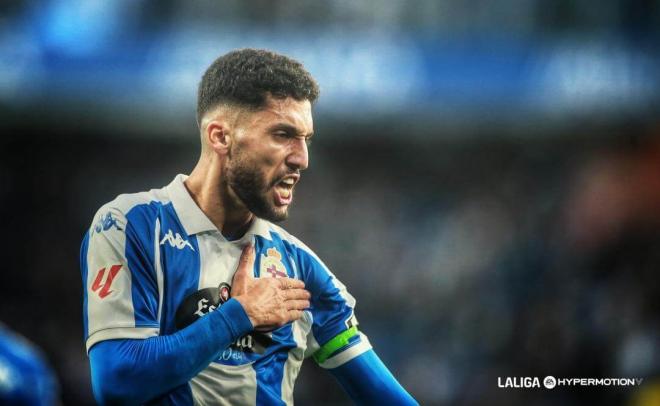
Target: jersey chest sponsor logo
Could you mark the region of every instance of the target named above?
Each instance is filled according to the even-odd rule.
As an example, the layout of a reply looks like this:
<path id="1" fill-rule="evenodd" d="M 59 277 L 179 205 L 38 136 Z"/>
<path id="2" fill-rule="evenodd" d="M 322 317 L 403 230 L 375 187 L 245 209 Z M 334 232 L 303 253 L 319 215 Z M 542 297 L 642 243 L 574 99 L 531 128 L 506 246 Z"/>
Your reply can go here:
<path id="1" fill-rule="evenodd" d="M 101 300 L 103 299 L 112 293 L 111 286 L 113 281 L 118 273 L 123 266 L 119 264 L 110 267 L 108 272 L 106 275 L 106 267 L 102 268 L 98 271 L 97 275 L 91 287 L 92 291 L 98 294 Z"/>
<path id="2" fill-rule="evenodd" d="M 279 277 L 288 277 L 285 266 L 282 262 L 282 254 L 274 248 L 269 248 L 266 253 L 266 255 L 261 254 L 260 273 L 259 272 L 260 277 L 268 276 L 276 278 Z"/>
<path id="3" fill-rule="evenodd" d="M 175 326 L 179 330 L 184 328 L 210 313 L 216 310 L 231 298 L 231 286 L 226 283 L 222 283 L 217 287 L 205 288 L 197 291 L 186 297 L 177 308 L 175 319 Z M 237 340 L 223 352 L 217 362 L 235 365 L 239 365 L 253 361 L 259 358 L 271 346 L 275 344 L 272 338 L 267 334 L 256 332 L 251 332 Z"/>
<path id="4" fill-rule="evenodd" d="M 101 215 L 98 220 L 94 227 L 95 232 L 98 233 L 109 230 L 110 228 L 114 227 L 116 230 L 121 231 L 123 230 L 118 224 L 116 220 L 112 215 L 113 214 L 109 212 L 104 215 Z"/>
<path id="5" fill-rule="evenodd" d="M 195 252 L 195 250 L 188 240 L 186 240 L 178 233 L 173 233 L 171 229 L 168 231 L 160 242 L 160 245 L 165 245 L 163 244 L 168 243 L 171 247 L 176 248 L 179 250 L 183 250 L 186 247 Z"/>

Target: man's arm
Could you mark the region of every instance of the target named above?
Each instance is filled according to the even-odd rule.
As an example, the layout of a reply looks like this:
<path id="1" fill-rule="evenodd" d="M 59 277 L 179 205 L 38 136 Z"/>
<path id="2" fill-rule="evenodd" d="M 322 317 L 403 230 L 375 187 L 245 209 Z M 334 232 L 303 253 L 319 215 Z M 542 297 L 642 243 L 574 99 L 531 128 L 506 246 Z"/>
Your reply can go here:
<path id="1" fill-rule="evenodd" d="M 254 329 L 252 323 L 243 308 L 237 300 L 231 299 L 219 308 L 187 327 L 171 335 L 151 337 L 146 339 L 123 339 L 102 341 L 94 345 L 89 352 L 90 359 L 93 391 L 96 399 L 100 404 L 141 404 L 186 383 L 218 357 L 233 342 Z"/>
<path id="2" fill-rule="evenodd" d="M 372 349 L 364 353 L 340 366 L 329 370 L 356 404 L 364 405 L 373 404 L 402 405 L 418 405 L 414 398 L 403 388 Z"/>
<path id="3" fill-rule="evenodd" d="M 295 240 L 296 256 L 307 287 L 312 294 L 310 313 L 313 321 L 308 341 L 307 354 L 312 355 L 319 366 L 330 371 L 353 400 L 359 404 L 377 404 L 416 405 L 417 403 L 396 380 L 371 348 L 368 338 L 358 330 L 358 323 L 354 313 L 356 301 L 348 292 L 346 288 L 314 253 L 300 241 Z"/>

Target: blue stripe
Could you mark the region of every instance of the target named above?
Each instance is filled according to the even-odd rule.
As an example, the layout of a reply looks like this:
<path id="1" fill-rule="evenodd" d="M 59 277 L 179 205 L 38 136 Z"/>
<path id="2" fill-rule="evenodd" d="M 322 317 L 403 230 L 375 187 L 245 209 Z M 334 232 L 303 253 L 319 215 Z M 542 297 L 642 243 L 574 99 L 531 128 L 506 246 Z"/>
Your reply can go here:
<path id="1" fill-rule="evenodd" d="M 283 378 L 284 366 L 288 356 L 288 351 L 278 351 L 262 358 L 253 364 L 253 369 L 255 370 L 257 383 L 256 402 L 257 405 L 283 405 L 281 390 Z M 291 326 L 287 326 L 289 331 Z"/>
<path id="2" fill-rule="evenodd" d="M 157 202 L 134 206 L 126 215 L 127 220 L 126 233 L 125 256 L 128 266 L 131 271 L 131 284 L 135 323 L 135 327 L 159 327 L 158 312 L 158 301 L 159 295 L 156 274 L 154 267 L 154 254 L 153 250 L 154 242 L 154 230 L 158 208 L 161 204 Z"/>
<path id="3" fill-rule="evenodd" d="M 256 405 L 283 405 L 281 389 L 284 376 L 284 367 L 287 360 L 289 351 L 297 346 L 293 336 L 292 326 L 288 324 L 272 332 L 272 339 L 279 344 L 268 349 L 265 355 L 257 359 L 253 366 L 256 375 L 257 387 Z M 278 233 L 271 232 L 271 240 L 255 235 L 255 250 L 257 254 L 255 260 L 254 275 L 258 276 L 261 265 L 262 255 L 266 256 L 268 248 L 275 248 L 282 255 L 281 262 L 285 269 L 288 277 L 294 278 L 297 276 L 291 260 L 291 255 L 295 254 L 293 246 L 281 238 Z M 269 275 L 260 275 L 265 278 Z"/>
<path id="4" fill-rule="evenodd" d="M 339 290 L 333 282 L 334 278 L 327 270 L 325 266 L 306 250 L 298 247 L 286 241 L 281 241 L 296 259 L 295 263 L 299 264 L 299 269 L 306 288 L 312 295 L 310 310 L 313 318 L 312 332 L 318 344 L 323 345 L 348 328 L 345 322 L 353 315 L 353 310 L 341 295 Z"/>
<path id="5" fill-rule="evenodd" d="M 85 233 L 81 246 L 80 257 L 80 263 L 83 285 L 83 327 L 84 341 L 86 342 L 89 334 L 88 329 L 88 298 L 87 285 L 88 269 L 87 258 L 89 243 L 89 239 L 90 235 L 89 231 Z"/>
<path id="6" fill-rule="evenodd" d="M 255 259 L 253 269 L 253 276 L 258 279 L 261 261 L 261 257 L 260 253 L 265 253 L 268 245 L 271 242 L 256 234 L 254 237 Z"/>
<path id="7" fill-rule="evenodd" d="M 152 202 L 138 210 L 129 212 L 127 218 L 136 230 L 141 230 L 141 234 L 133 233 L 143 247 L 149 247 L 148 252 L 143 252 L 141 258 L 149 261 L 148 266 L 151 271 L 148 275 L 140 274 L 138 284 L 133 283 L 133 297 L 137 327 L 139 321 L 144 322 L 151 318 L 151 322 L 160 325 L 160 335 L 167 335 L 176 332 L 175 323 L 175 316 L 178 306 L 184 298 L 198 289 L 200 272 L 199 246 L 196 237 L 187 235 L 171 203 L 163 204 L 159 202 Z M 163 273 L 163 296 L 161 320 L 157 320 L 158 299 L 157 280 L 154 267 L 155 255 L 153 251 L 155 237 L 160 242 L 170 229 L 173 234 L 177 233 L 191 244 L 194 251 L 187 247 L 179 249 L 168 244 L 159 245 L 161 266 Z M 194 405 L 191 386 L 187 383 L 176 388 L 150 403 L 160 405 Z M 145 281 L 155 290 L 146 292 L 150 298 L 146 301 L 139 299 L 139 305 L 136 307 L 136 293 L 143 296 L 145 291 L 135 290 L 142 289 Z M 156 218 L 160 220 L 160 236 L 154 236 Z M 133 265 L 129 261 L 129 266 L 133 271 Z"/>
<path id="8" fill-rule="evenodd" d="M 288 277 L 295 278 L 296 274 L 293 269 L 289 260 L 288 255 L 289 250 L 287 248 L 288 243 L 281 238 L 279 234 L 271 232 L 271 241 L 255 234 L 255 250 L 256 256 L 254 266 L 254 276 L 258 278 L 261 265 L 262 254 L 267 255 L 268 248 L 276 248 L 283 256 L 280 262 L 284 265 Z M 269 275 L 261 275 L 265 277 Z"/>
<path id="9" fill-rule="evenodd" d="M 171 203 L 160 207 L 161 233 L 159 241 L 163 239 L 166 233 L 171 230 L 173 234 L 177 233 L 191 244 L 194 251 L 187 247 L 179 249 L 166 244 L 160 245 L 161 255 L 161 268 L 164 274 L 164 298 L 162 306 L 161 334 L 171 334 L 176 331 L 175 322 L 176 310 L 184 298 L 198 290 L 200 274 L 200 269 L 199 245 L 196 237 L 187 235 Z"/>

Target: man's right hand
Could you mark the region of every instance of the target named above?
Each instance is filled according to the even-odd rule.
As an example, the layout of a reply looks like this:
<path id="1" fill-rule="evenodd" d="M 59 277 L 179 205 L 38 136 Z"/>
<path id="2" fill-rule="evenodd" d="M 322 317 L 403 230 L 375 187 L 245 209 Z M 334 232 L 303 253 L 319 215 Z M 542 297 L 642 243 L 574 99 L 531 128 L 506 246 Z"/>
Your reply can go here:
<path id="1" fill-rule="evenodd" d="M 302 317 L 302 311 L 310 306 L 309 300 L 311 295 L 304 287 L 304 282 L 290 278 L 254 278 L 253 271 L 255 256 L 255 249 L 251 244 L 243 249 L 237 270 L 232 280 L 232 295 L 243 307 L 256 331 L 270 331 Z"/>

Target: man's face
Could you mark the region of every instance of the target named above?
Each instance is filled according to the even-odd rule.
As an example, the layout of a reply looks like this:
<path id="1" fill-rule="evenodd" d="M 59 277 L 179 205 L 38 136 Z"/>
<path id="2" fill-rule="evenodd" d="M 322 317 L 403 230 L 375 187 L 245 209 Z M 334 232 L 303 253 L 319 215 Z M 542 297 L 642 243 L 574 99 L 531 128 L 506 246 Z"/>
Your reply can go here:
<path id="1" fill-rule="evenodd" d="M 308 153 L 307 144 L 313 133 L 311 106 L 309 101 L 298 101 L 292 98 L 280 99 L 269 97 L 267 105 L 264 109 L 247 113 L 238 121 L 226 165 L 227 182 L 229 187 L 247 208 L 258 217 L 275 222 L 287 219 L 289 206 L 292 202 L 294 188 L 300 177 L 300 172 L 308 167 Z"/>

